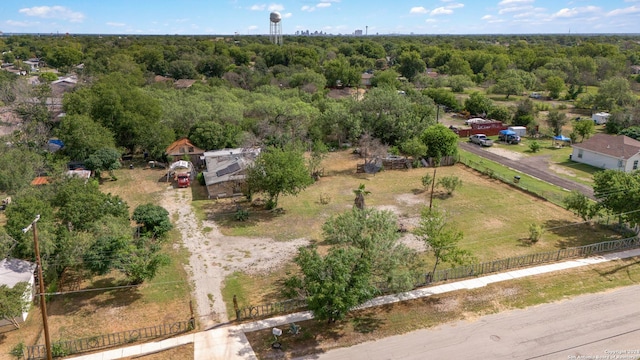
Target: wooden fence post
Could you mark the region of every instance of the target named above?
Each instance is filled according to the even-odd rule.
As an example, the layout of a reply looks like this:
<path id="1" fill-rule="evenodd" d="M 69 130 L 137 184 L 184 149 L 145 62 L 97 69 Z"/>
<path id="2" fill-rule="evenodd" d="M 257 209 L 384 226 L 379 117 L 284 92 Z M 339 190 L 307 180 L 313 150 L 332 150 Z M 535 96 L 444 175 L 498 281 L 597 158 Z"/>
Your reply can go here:
<path id="1" fill-rule="evenodd" d="M 237 299 L 236 295 L 233 295 L 233 302 L 234 308 L 236 315 L 236 317 L 238 321 L 241 320 L 239 307 L 238 306 Z"/>

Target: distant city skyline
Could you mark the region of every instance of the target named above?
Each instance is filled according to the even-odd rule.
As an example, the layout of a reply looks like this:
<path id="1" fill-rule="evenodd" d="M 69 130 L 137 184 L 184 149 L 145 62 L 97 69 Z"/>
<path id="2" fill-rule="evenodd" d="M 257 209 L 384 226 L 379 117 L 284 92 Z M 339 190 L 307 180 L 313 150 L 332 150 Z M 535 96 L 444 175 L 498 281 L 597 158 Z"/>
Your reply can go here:
<path id="1" fill-rule="evenodd" d="M 383 0 L 287 0 L 268 2 L 257 0 L 158 0 L 153 2 L 145 0 L 111 0 L 107 2 L 70 0 L 60 0 L 54 2 L 32 1 L 3 1 L 0 5 L 0 31 L 7 33 L 19 33 L 128 34 L 171 35 L 175 34 L 210 35 L 269 35 L 269 13 L 276 10 L 282 14 L 282 34 L 289 35 L 309 31 L 313 33 L 352 35 L 359 29 L 363 35 L 415 34 L 555 34 L 640 33 L 640 0 L 466 0 L 395 1 Z"/>

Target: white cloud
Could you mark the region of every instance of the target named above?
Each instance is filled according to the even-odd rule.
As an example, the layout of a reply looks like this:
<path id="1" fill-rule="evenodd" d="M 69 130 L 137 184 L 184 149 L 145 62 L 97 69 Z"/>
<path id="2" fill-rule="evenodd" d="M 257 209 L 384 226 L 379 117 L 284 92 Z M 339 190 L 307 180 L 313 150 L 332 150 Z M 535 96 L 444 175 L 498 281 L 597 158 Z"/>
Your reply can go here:
<path id="1" fill-rule="evenodd" d="M 315 7 L 306 5 L 305 5 L 303 6 L 302 6 L 300 10 L 303 11 L 307 12 L 311 12 L 315 11 Z"/>
<path id="2" fill-rule="evenodd" d="M 552 18 L 571 18 L 579 16 L 585 14 L 599 12 L 601 8 L 594 6 L 585 6 L 587 7 L 568 8 L 564 8 L 552 15 Z"/>
<path id="3" fill-rule="evenodd" d="M 426 14 L 430 11 L 429 10 L 421 6 L 417 7 L 413 7 L 410 9 L 410 13 L 413 14 Z"/>
<path id="4" fill-rule="evenodd" d="M 111 22 L 107 22 L 106 25 L 116 27 L 123 27 L 127 25 L 124 23 Z"/>
<path id="5" fill-rule="evenodd" d="M 497 5 L 502 6 L 509 5 L 507 6 L 514 5 L 518 5 L 532 3 L 536 0 L 503 0 Z"/>
<path id="6" fill-rule="evenodd" d="M 283 19 L 284 18 L 290 18 L 292 17 L 292 13 L 286 13 L 281 15 Z"/>
<path id="7" fill-rule="evenodd" d="M 29 8 L 23 8 L 19 10 L 19 12 L 28 16 L 41 17 L 39 18 L 55 19 L 66 20 L 72 22 L 82 22 L 85 17 L 84 13 L 72 11 L 72 10 L 62 6 L 36 6 Z"/>
<path id="8" fill-rule="evenodd" d="M 448 15 L 453 13 L 453 10 L 449 9 L 445 7 L 438 7 L 430 12 L 430 15 Z"/>
<path id="9" fill-rule="evenodd" d="M 271 4 L 268 6 L 268 10 L 271 11 L 280 11 L 284 10 L 284 6 L 281 4 Z"/>
<path id="10" fill-rule="evenodd" d="M 316 5 L 317 8 L 326 8 L 331 6 L 331 3 L 325 2 L 321 2 Z"/>
<path id="11" fill-rule="evenodd" d="M 518 12 L 525 11 L 533 9 L 533 6 L 512 6 L 514 7 L 509 7 L 501 9 L 497 12 L 500 14 L 503 14 L 513 12 Z"/>
<path id="12" fill-rule="evenodd" d="M 633 5 L 633 6 L 621 9 L 616 9 L 611 11 L 606 14 L 606 16 L 610 16 L 625 15 L 632 14 L 640 12 L 640 7 Z"/>
<path id="13" fill-rule="evenodd" d="M 483 20 L 490 20 L 495 18 L 494 16 L 490 15 L 485 15 L 480 19 Z"/>
<path id="14" fill-rule="evenodd" d="M 247 29 L 250 31 L 259 29 L 258 28 L 258 26 L 254 25 L 249 26 Z"/>
<path id="15" fill-rule="evenodd" d="M 457 3 L 453 4 L 447 5 L 443 7 L 439 7 L 431 11 L 430 14 L 431 16 L 438 15 L 449 15 L 453 13 L 453 9 L 456 9 L 464 7 L 464 4 L 460 3 Z"/>
<path id="16" fill-rule="evenodd" d="M 429 18 L 424 21 L 427 23 L 434 23 L 438 21 L 435 19 Z"/>
<path id="17" fill-rule="evenodd" d="M 255 4 L 250 7 L 250 10 L 255 11 L 263 11 L 266 7 L 266 5 L 264 4 Z"/>

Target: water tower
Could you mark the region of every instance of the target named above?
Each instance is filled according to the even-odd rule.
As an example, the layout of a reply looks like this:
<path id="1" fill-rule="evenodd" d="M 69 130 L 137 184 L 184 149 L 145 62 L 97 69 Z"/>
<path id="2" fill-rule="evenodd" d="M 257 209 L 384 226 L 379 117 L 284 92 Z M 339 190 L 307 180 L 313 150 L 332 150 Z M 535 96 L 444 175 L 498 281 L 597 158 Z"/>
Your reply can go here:
<path id="1" fill-rule="evenodd" d="M 283 42 L 282 37 L 282 27 L 281 22 L 282 18 L 280 12 L 270 12 L 270 41 L 274 44 L 278 45 L 282 45 Z"/>

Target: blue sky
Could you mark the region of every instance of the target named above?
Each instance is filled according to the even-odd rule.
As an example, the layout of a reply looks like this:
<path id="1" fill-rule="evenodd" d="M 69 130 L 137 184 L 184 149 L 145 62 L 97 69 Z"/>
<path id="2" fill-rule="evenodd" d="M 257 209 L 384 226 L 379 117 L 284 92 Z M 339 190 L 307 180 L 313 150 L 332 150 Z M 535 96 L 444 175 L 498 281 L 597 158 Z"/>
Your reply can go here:
<path id="1" fill-rule="evenodd" d="M 358 28 L 369 34 L 445 34 L 602 33 L 640 33 L 640 0 L 395 0 L 284 0 L 278 1 L 246 0 L 107 0 L 58 0 L 53 2 L 2 0 L 0 4 L 0 31 L 7 33 L 68 33 L 107 34 L 265 34 L 269 34 L 269 13 L 276 10 L 282 14 L 282 34 L 293 34 L 299 30 L 320 31 L 333 34 L 352 34 Z"/>

